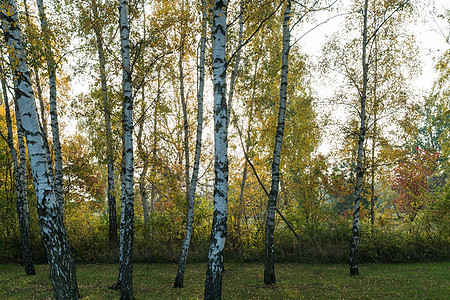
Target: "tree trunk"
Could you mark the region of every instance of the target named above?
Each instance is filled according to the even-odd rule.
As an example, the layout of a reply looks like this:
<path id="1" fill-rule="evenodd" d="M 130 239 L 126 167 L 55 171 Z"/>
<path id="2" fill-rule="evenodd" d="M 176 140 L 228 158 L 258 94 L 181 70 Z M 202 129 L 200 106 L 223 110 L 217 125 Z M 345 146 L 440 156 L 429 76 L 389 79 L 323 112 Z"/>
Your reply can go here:
<path id="1" fill-rule="evenodd" d="M 228 126 L 231 121 L 232 99 L 233 101 L 234 88 L 235 82 L 239 68 L 240 61 L 242 40 L 243 32 L 243 26 L 244 22 L 243 15 L 243 8 L 241 4 L 240 8 L 239 25 L 238 47 L 239 48 L 237 53 L 236 54 L 236 59 L 233 71 L 232 72 L 230 79 L 230 83 L 228 97 L 227 118 Z"/>
<path id="2" fill-rule="evenodd" d="M 185 182 L 186 190 L 185 194 L 186 198 L 186 202 L 189 203 L 190 191 L 189 193 L 190 185 L 190 173 L 189 171 L 190 167 L 189 160 L 190 156 L 189 149 L 189 128 L 187 110 L 187 105 L 185 97 L 184 80 L 183 66 L 184 52 L 184 48 L 185 36 L 183 32 L 182 32 L 178 66 L 179 66 L 180 93 L 183 117 L 184 141 L 183 143 L 185 160 Z M 188 25 L 181 21 L 181 32 L 185 29 L 182 27 Z"/>
<path id="3" fill-rule="evenodd" d="M 371 230 L 373 234 L 375 223 L 375 176 L 375 150 L 376 146 L 377 124 L 377 111 L 378 109 L 377 94 L 378 60 L 377 34 L 374 37 L 374 43 L 375 47 L 374 51 L 375 61 L 374 68 L 375 66 L 374 79 L 374 111 L 373 124 L 372 147 L 372 158 L 371 179 L 372 179 L 371 188 L 370 213 L 371 217 Z"/>
<path id="4" fill-rule="evenodd" d="M 178 269 L 173 287 L 183 287 L 184 279 L 184 275 L 190 242 L 191 240 L 194 215 L 195 195 L 198 178 L 201 150 L 203 119 L 203 102 L 204 80 L 205 51 L 206 45 L 206 24 L 207 20 L 206 1 L 202 0 L 202 35 L 200 41 L 200 60 L 198 68 L 198 87 L 197 98 L 198 102 L 197 125 L 197 132 L 192 179 L 190 183 L 188 203 L 187 220 L 185 236 L 182 247 Z"/>
<path id="5" fill-rule="evenodd" d="M 358 139 L 357 164 L 356 165 L 356 180 L 355 195 L 353 216 L 352 237 L 352 241 L 349 256 L 350 275 L 359 275 L 359 272 L 357 264 L 357 256 L 359 241 L 359 232 L 360 230 L 359 225 L 360 205 L 362 190 L 362 183 L 364 172 L 362 161 L 363 160 L 364 140 L 366 131 L 365 120 L 365 110 L 367 90 L 368 72 L 368 64 L 366 60 L 367 32 L 367 22 L 368 0 L 365 0 L 363 12 L 364 16 L 362 50 L 363 83 L 363 85 L 360 99 L 361 105 L 360 117 L 361 123 Z"/>
<path id="6" fill-rule="evenodd" d="M 92 2 L 92 7 L 94 19 L 92 25 L 94 29 L 96 37 L 97 49 L 99 61 L 102 97 L 106 131 L 107 159 L 107 169 L 108 179 L 107 194 L 108 204 L 109 226 L 109 245 L 111 249 L 115 249 L 118 245 L 117 227 L 116 199 L 115 194 L 114 159 L 112 132 L 111 121 L 111 104 L 108 97 L 106 70 L 106 59 L 105 59 L 102 35 L 102 31 L 99 24 L 100 23 L 96 0 Z"/>
<path id="7" fill-rule="evenodd" d="M 37 199 L 37 208 L 42 239 L 46 248 L 50 269 L 50 275 L 53 286 L 55 299 L 78 299 L 75 267 L 65 229 L 63 219 L 55 193 L 49 155 L 39 121 L 28 69 L 23 43 L 22 31 L 18 26 L 18 16 L 15 0 L 10 0 L 1 2 L 6 6 L 4 10 L 0 10 L 0 14 L 2 21 L 2 27 L 7 45 L 14 52 L 10 52 L 10 61 L 17 62 L 14 72 L 14 79 L 16 97 L 22 121 L 22 127 L 26 137 L 29 157 Z"/>
<path id="8" fill-rule="evenodd" d="M 147 240 L 149 236 L 150 221 L 149 216 L 148 197 L 145 182 L 145 178 L 147 174 L 149 166 L 149 158 L 146 151 L 144 151 L 143 142 L 143 136 L 145 115 L 146 111 L 145 102 L 145 85 L 142 85 L 141 116 L 139 123 L 139 128 L 137 138 L 137 143 L 139 154 L 144 163 L 142 171 L 140 175 L 139 182 L 139 192 L 140 198 L 142 202 L 144 221 L 144 238 Z"/>
<path id="9" fill-rule="evenodd" d="M 47 126 L 47 124 L 45 114 L 45 109 L 40 79 L 38 67 L 34 71 L 37 92 L 40 109 L 40 119 L 42 127 L 42 130 L 46 141 L 48 141 Z M 27 0 L 23 0 L 24 4 L 25 14 L 27 25 L 31 27 L 30 17 L 29 16 Z"/>
<path id="10" fill-rule="evenodd" d="M 21 239 L 21 254 L 22 262 L 25 267 L 25 271 L 27 275 L 35 275 L 36 273 L 33 263 L 30 238 L 29 234 L 30 222 L 30 217 L 28 208 L 27 193 L 26 170 L 26 156 L 23 137 L 21 129 L 20 115 L 16 115 L 16 122 L 17 126 L 20 163 L 19 163 L 16 150 L 14 146 L 13 138 L 12 123 L 10 112 L 5 78 L 2 76 L 5 74 L 2 67 L 0 65 L 1 81 L 3 94 L 3 98 L 5 103 L 5 115 L 7 127 L 7 140 L 13 162 L 17 193 L 17 209 Z"/>
<path id="11" fill-rule="evenodd" d="M 238 212 L 236 218 L 236 224 L 237 222 L 236 230 L 236 234 L 238 240 L 241 236 L 241 217 L 245 206 L 243 205 L 244 199 L 244 193 L 247 179 L 248 175 L 248 162 L 249 161 L 245 160 L 244 165 L 241 185 L 239 198 L 238 203 Z M 257 73 L 259 62 L 259 56 L 255 63 L 254 73 L 252 85 L 253 85 L 252 89 L 252 93 L 250 107 L 250 111 L 248 120 L 247 131 L 247 139 L 244 151 L 248 154 L 250 149 L 251 132 L 252 128 L 251 126 L 253 117 L 254 105 L 255 96 L 256 88 L 256 83 Z"/>
<path id="12" fill-rule="evenodd" d="M 147 240 L 149 237 L 150 223 L 149 210 L 148 199 L 148 195 L 144 179 L 146 178 L 149 166 L 149 157 L 148 153 L 141 148 L 140 151 L 144 156 L 143 161 L 144 159 L 144 165 L 143 170 L 141 174 L 140 181 L 140 195 L 142 200 L 144 220 L 144 238 Z M 145 101 L 145 80 L 143 80 L 142 87 L 142 100 L 141 113 L 142 117 L 143 119 L 146 112 Z M 143 7 L 143 39 L 146 40 L 146 22 L 145 24 L 146 19 L 145 8 L 146 4 L 144 0 L 142 3 Z M 141 147 L 143 141 L 141 139 L 143 130 L 144 121 L 142 118 L 142 122 L 140 123 L 139 132 L 140 136 L 139 140 L 141 140 Z M 142 55 L 142 64 L 146 64 Z"/>
<path id="13" fill-rule="evenodd" d="M 63 178 L 62 155 L 59 131 L 56 97 L 56 65 L 49 40 L 50 32 L 46 18 L 43 0 L 37 0 L 39 15 L 43 37 L 48 71 L 50 95 L 49 97 L 52 134 L 53 140 L 55 170 L 55 177 L 56 195 L 62 214 L 64 211 L 64 197 Z"/>
<path id="14" fill-rule="evenodd" d="M 133 105 L 130 55 L 129 34 L 128 11 L 128 4 L 127 0 L 120 0 L 120 30 L 121 44 L 122 66 L 123 76 L 122 80 L 123 102 L 122 110 L 123 138 L 122 171 L 121 193 L 122 209 L 120 235 L 120 262 L 119 279 L 121 291 L 121 299 L 133 299 L 132 266 L 133 239 L 134 233 L 134 194 L 133 187 L 134 183 L 133 176 L 134 171 L 133 160 L 133 145 L 132 141 L 133 129 Z"/>
<path id="15" fill-rule="evenodd" d="M 40 81 L 39 72 L 38 70 L 34 70 L 35 74 L 36 87 L 37 91 L 39 104 L 40 108 L 41 120 L 40 118 L 43 133 L 44 135 L 45 140 L 48 141 L 47 124 L 46 118 L 45 115 L 45 109 L 44 102 L 42 94 L 42 90 Z"/>
<path id="16" fill-rule="evenodd" d="M 265 237 L 264 268 L 264 282 L 269 285 L 275 283 L 276 281 L 274 269 L 274 246 L 273 242 L 274 238 L 275 218 L 276 208 L 280 177 L 279 173 L 280 165 L 282 140 L 284 132 L 285 120 L 285 115 L 287 100 L 288 68 L 288 59 L 290 47 L 290 38 L 289 21 L 290 17 L 291 1 L 288 1 L 284 14 L 283 27 L 283 39 L 282 62 L 281 74 L 280 93 L 280 98 L 277 129 L 275 139 L 272 168 L 272 183 L 268 201 L 268 202 Z"/>
<path id="17" fill-rule="evenodd" d="M 227 8 L 227 0 L 214 0 L 212 31 L 212 60 L 214 95 L 214 137 L 215 158 L 214 207 L 213 220 L 206 275 L 204 299 L 220 299 L 222 294 L 223 251 L 227 229 L 227 199 L 228 187 L 227 128 L 228 124 L 227 115 L 226 88 L 226 36 L 227 26 L 226 22 Z"/>

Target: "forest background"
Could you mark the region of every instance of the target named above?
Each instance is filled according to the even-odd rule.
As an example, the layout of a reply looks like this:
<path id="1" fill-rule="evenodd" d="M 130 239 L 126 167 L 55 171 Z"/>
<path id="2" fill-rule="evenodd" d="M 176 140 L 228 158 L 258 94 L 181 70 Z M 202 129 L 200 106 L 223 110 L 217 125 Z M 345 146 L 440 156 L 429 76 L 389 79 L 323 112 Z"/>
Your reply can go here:
<path id="1" fill-rule="evenodd" d="M 392 262 L 448 260 L 450 242 L 449 123 L 449 10 L 435 9 L 428 0 L 412 2 L 394 13 L 377 33 L 371 48 L 373 63 L 367 108 L 370 127 L 364 147 L 364 171 L 359 260 L 367 262 Z M 295 232 L 280 218 L 276 218 L 275 257 L 278 261 L 316 262 L 347 262 L 350 242 L 355 183 L 358 118 L 358 87 L 360 83 L 360 44 L 361 26 L 360 1 L 321 4 L 326 9 L 319 15 L 300 6 L 293 13 L 294 42 L 291 46 L 286 127 L 282 150 L 280 190 L 278 208 Z M 36 4 L 19 1 L 20 21 L 23 25 L 26 49 L 43 130 L 51 137 L 49 87 L 45 78 L 50 73 L 43 44 L 50 42 L 55 55 L 64 185 L 64 220 L 73 255 L 77 262 L 112 262 L 118 260 L 117 235 L 121 212 L 115 213 L 115 239 L 111 231 L 111 198 L 117 199 L 116 208 L 120 210 L 120 193 L 122 126 L 121 102 L 122 98 L 117 3 L 113 1 L 50 1 L 46 4 L 49 31 L 42 36 Z M 154 1 L 129 2 L 129 11 L 135 126 L 134 136 L 135 158 L 134 162 L 135 210 L 134 260 L 144 262 L 178 261 L 187 221 L 187 201 L 196 143 L 198 41 L 202 30 L 201 4 L 196 1 Z M 230 100 L 229 148 L 228 229 L 224 257 L 241 261 L 262 261 L 267 198 L 255 174 L 266 187 L 270 186 L 273 144 L 277 122 L 282 42 L 282 12 L 277 1 L 233 1 L 228 6 L 228 52 L 230 56 Z M 211 45 L 207 40 L 204 133 L 189 261 L 205 261 L 210 241 L 214 171 L 212 116 Z M 21 261 L 21 238 L 17 213 L 17 194 L 13 161 L 7 141 L 6 110 L 2 100 L 0 152 L 0 262 Z M 423 63 L 412 24 L 432 25 L 438 39 L 442 39 L 446 48 L 435 57 L 435 80 L 432 87 L 419 90 L 415 87 Z M 27 182 L 32 256 L 35 262 L 45 262 L 47 257 L 38 226 L 36 201 L 30 169 L 27 165 Z M 328 37 L 314 60 L 302 50 L 316 31 L 311 29 L 329 19 L 340 24 Z M 7 49 L 2 38 L 2 77 L 12 100 L 11 62 L 7 60 Z M 385 18 L 389 1 L 370 1 L 374 27 Z M 54 142 L 49 137 L 50 150 L 54 153 Z M 16 132 L 15 114 L 12 108 L 13 127 Z M 109 118 L 110 132 L 105 122 Z"/>

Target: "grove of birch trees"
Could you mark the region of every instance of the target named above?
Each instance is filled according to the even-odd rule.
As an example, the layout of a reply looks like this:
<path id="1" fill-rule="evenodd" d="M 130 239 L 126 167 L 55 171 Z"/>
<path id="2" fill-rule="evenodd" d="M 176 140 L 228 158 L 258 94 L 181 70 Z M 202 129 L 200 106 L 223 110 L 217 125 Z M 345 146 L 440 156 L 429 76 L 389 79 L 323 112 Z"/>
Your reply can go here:
<path id="1" fill-rule="evenodd" d="M 184 288 L 190 262 L 206 262 L 204 299 L 222 299 L 222 277 L 227 261 L 261 262 L 261 280 L 268 285 L 276 284 L 276 262 L 349 263 L 349 275 L 364 273 L 357 262 L 396 262 L 449 260 L 450 164 L 450 102 L 449 98 L 450 50 L 450 7 L 430 6 L 422 0 L 307 0 L 303 1 L 219 0 L 105 0 L 34 1 L 0 0 L 1 35 L 0 40 L 0 148 L 0 262 L 22 262 L 26 275 L 36 275 L 34 263 L 48 263 L 55 299 L 79 299 L 75 263 L 84 262 L 117 263 L 117 281 L 108 285 L 120 291 L 121 299 L 133 299 L 133 262 L 171 262 L 179 264 L 170 286 Z M 418 87 L 427 64 L 419 28 L 429 28 L 441 45 L 432 62 L 434 75 L 429 84 Z M 322 40 L 321 50 L 311 55 L 307 50 L 313 40 Z M 330 34 L 322 35 L 325 26 Z"/>

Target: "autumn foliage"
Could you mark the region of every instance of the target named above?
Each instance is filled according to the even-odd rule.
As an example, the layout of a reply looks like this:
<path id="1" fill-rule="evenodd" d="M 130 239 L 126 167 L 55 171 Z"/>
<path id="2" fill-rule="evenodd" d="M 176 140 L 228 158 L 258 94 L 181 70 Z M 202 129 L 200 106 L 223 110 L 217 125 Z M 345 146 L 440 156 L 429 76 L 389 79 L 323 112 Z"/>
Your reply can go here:
<path id="1" fill-rule="evenodd" d="M 394 171 L 394 176 L 392 187 L 399 195 L 394 200 L 394 204 L 399 211 L 408 215 L 411 221 L 415 218 L 419 211 L 423 209 L 426 204 L 430 201 L 431 193 L 429 180 L 431 175 L 435 172 L 440 154 L 436 151 L 430 151 L 417 147 L 413 156 L 408 160 L 399 164 Z"/>

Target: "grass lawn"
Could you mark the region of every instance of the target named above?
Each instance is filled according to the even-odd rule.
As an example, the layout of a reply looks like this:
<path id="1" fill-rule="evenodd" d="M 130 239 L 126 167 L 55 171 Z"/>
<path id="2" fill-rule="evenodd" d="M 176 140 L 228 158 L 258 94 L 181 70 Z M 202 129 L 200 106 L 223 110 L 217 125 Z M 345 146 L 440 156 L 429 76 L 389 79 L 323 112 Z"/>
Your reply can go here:
<path id="1" fill-rule="evenodd" d="M 359 266 L 361 275 L 357 277 L 348 277 L 348 266 L 343 264 L 276 264 L 277 283 L 269 287 L 264 284 L 262 276 L 263 272 L 263 263 L 227 263 L 223 279 L 223 299 L 375 299 L 450 299 L 450 261 L 441 263 L 405 264 L 363 264 Z M 134 264 L 134 291 L 136 299 L 203 299 L 206 264 L 189 264 L 186 269 L 185 278 L 185 288 L 177 289 L 172 287 L 177 268 L 177 264 Z M 0 265 L 0 299 L 53 299 L 53 294 L 47 265 L 36 265 L 37 276 L 26 276 L 21 265 Z M 84 299 L 120 299 L 120 292 L 108 289 L 117 281 L 118 266 L 107 264 L 86 264 L 77 266 L 77 275 L 80 292 Z"/>

